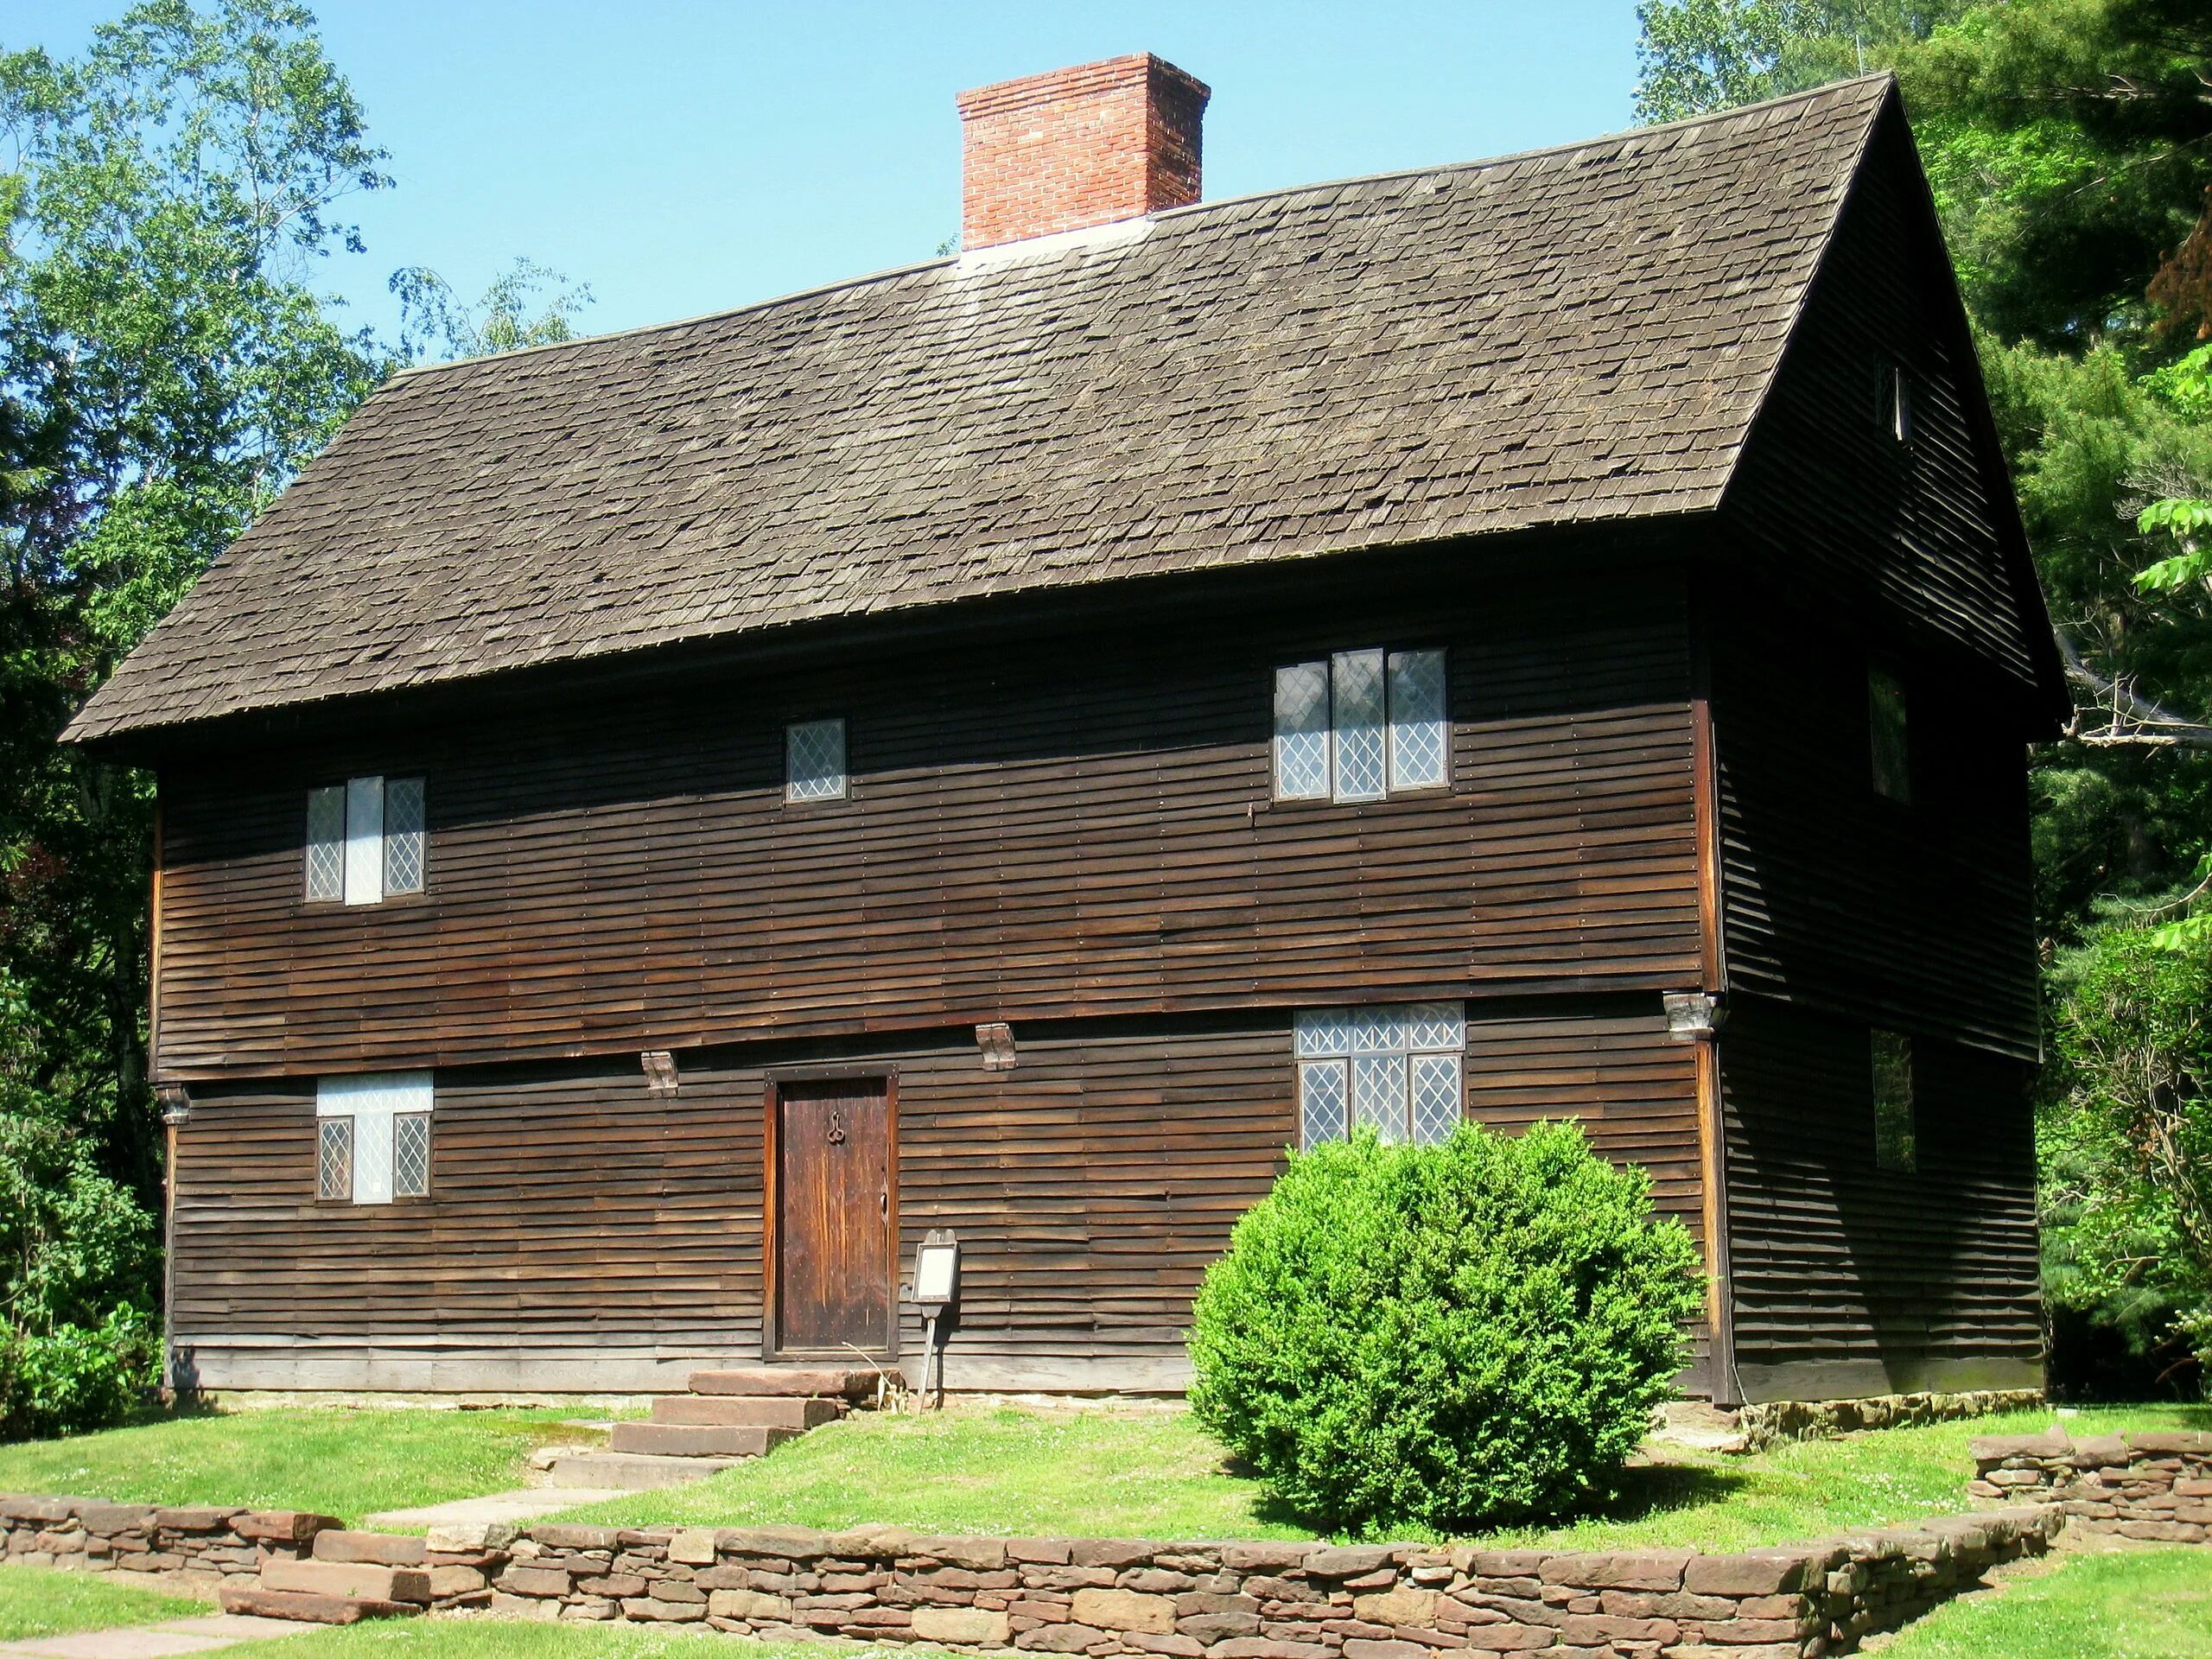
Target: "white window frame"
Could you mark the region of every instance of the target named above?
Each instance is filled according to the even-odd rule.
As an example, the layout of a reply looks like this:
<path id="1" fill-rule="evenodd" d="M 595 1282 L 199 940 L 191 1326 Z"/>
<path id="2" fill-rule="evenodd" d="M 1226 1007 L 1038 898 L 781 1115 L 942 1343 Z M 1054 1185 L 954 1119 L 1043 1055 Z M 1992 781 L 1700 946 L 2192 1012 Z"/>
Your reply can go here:
<path id="1" fill-rule="evenodd" d="M 785 797 L 786 804 L 806 804 L 849 798 L 850 772 L 846 722 L 842 716 L 787 723 L 785 734 Z M 834 743 L 836 766 L 834 774 L 801 778 L 798 759 L 805 743 L 821 741 L 823 734 Z"/>
<path id="2" fill-rule="evenodd" d="M 359 906 L 382 903 L 387 897 L 423 893 L 427 887 L 428 847 L 425 781 L 420 777 L 395 778 L 371 775 L 308 790 L 304 880 L 306 901 Z M 403 805 L 403 818 L 395 821 L 386 809 L 396 791 Z M 413 878 L 410 885 L 402 881 L 410 861 Z"/>
<path id="3" fill-rule="evenodd" d="M 1361 803 L 1451 789 L 1453 729 L 1449 711 L 1450 657 L 1442 647 L 1393 648 L 1365 647 L 1279 666 L 1274 672 L 1274 727 L 1270 753 L 1273 799 Z M 1428 681 L 1433 671 L 1433 707 L 1408 707 L 1414 686 Z"/>
<path id="4" fill-rule="evenodd" d="M 1465 1008 L 1459 1002 L 1322 1008 L 1300 1011 L 1294 1021 L 1294 1052 L 1296 1058 L 1300 1145 L 1308 1147 L 1322 1141 L 1347 1139 L 1357 1127 L 1373 1127 L 1386 1142 L 1432 1144 L 1444 1140 L 1465 1116 Z M 1395 1093 L 1395 1111 L 1383 1105 Z"/>
<path id="5" fill-rule="evenodd" d="M 400 1198 L 428 1196 L 435 1141 L 430 1131 L 435 1115 L 433 1073 L 418 1071 L 327 1077 L 317 1081 L 315 1106 L 318 1126 L 317 1193 L 329 1201 L 382 1205 Z M 350 1193 L 337 1196 L 322 1190 L 323 1122 L 345 1120 L 350 1131 Z M 394 1158 L 397 1119 L 423 1118 L 426 1147 L 419 1182 L 403 1186 L 397 1178 Z"/>

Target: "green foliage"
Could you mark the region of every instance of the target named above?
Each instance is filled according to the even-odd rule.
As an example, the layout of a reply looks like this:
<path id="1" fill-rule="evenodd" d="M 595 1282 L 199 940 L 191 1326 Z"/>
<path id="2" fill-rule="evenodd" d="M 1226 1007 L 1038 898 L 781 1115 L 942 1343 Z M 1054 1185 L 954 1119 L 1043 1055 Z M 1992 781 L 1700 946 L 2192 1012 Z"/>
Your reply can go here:
<path id="1" fill-rule="evenodd" d="M 2046 1286 L 2054 1300 L 2101 1312 L 2147 1341 L 2168 1317 L 2195 1346 L 2202 1362 L 2212 1360 L 2212 936 L 2156 940 L 2136 921 L 2110 925 L 2061 961 L 2055 972 L 2056 1088 L 2039 1120 L 2044 1220 L 2051 1268 Z"/>
<path id="2" fill-rule="evenodd" d="M 1695 1248 L 1679 1223 L 1651 1218 L 1647 1177 L 1594 1156 L 1574 1124 L 1541 1124 L 1514 1138 L 1465 1123 L 1440 1147 L 1385 1147 L 1370 1135 L 1296 1154 L 1268 1197 L 1237 1223 L 1228 1254 L 1208 1271 L 1192 1318 L 1193 1409 L 1295 1512 L 1317 1523 L 1357 1532 L 1409 1522 L 1436 1528 L 1567 1513 L 1609 1491 L 1683 1361 L 1681 1326 L 1701 1305 Z"/>
<path id="3" fill-rule="evenodd" d="M 395 272 L 388 286 L 401 302 L 404 316 L 399 355 L 410 364 L 426 354 L 454 359 L 480 356 L 572 339 L 572 321 L 592 300 L 588 285 L 565 286 L 567 276 L 519 256 L 508 270 L 495 279 L 473 307 L 461 301 L 443 277 L 424 266 Z"/>
<path id="4" fill-rule="evenodd" d="M 1636 110 L 1642 121 L 1671 120 L 1784 94 L 1886 66 L 1898 42 L 1922 37 L 1962 10 L 1966 0 L 1647 0 L 1638 7 L 1640 73 Z"/>
<path id="5" fill-rule="evenodd" d="M 146 1313 L 130 1306 L 113 1307 L 96 1327 L 65 1324 L 44 1333 L 16 1330 L 0 1334 L 0 1436 L 10 1440 L 41 1438 L 98 1430 L 120 1423 L 142 1404 L 157 1377 L 158 1328 Z"/>

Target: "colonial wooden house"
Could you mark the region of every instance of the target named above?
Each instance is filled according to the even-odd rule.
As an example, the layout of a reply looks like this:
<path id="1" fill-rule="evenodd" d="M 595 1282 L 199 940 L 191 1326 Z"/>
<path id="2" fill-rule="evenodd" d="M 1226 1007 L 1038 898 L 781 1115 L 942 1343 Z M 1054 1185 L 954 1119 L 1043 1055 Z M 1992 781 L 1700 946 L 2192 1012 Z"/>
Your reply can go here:
<path id="1" fill-rule="evenodd" d="M 1141 54 L 967 94 L 964 252 L 718 315 L 397 375 L 92 699 L 69 735 L 160 777 L 154 1056 L 175 1128 L 171 1326 L 177 1375 L 210 1387 L 655 1389 L 705 1363 L 859 1352 L 917 1365 L 922 1328 L 904 1288 L 924 1235 L 949 1229 L 964 1252 L 944 1371 L 952 1388 L 1173 1389 L 1196 1280 L 1294 1146 L 1369 1124 L 1395 1137 L 1573 1115 L 1700 1236 L 1713 1282 L 1694 1383 L 1723 1401 L 2025 1383 L 2039 1376 L 2028 1084 L 2037 1051 L 2023 752 L 2063 704 L 2059 669 L 1927 191 L 1893 86 L 1880 78 L 1552 151 L 1201 202 L 1198 82 Z"/>

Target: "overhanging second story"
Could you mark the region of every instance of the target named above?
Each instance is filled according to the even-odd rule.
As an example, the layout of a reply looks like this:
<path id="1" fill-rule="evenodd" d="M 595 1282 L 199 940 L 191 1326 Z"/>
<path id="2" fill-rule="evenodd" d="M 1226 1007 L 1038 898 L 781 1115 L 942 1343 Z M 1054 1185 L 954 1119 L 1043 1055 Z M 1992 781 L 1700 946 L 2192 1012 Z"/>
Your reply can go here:
<path id="1" fill-rule="evenodd" d="M 1871 79 L 1702 120 L 1516 158 L 1126 214 L 704 320 L 408 373 L 388 384 L 89 704 L 70 734 L 161 772 L 156 1066 L 163 1077 L 357 1071 L 1007 1020 L 1559 994 L 1637 996 L 1725 981 L 1729 904 L 1775 982 L 1840 997 L 1871 938 L 1800 972 L 1762 879 L 1796 854 L 1722 846 L 1767 800 L 1729 775 L 1728 695 L 1752 734 L 1781 702 L 1802 740 L 1736 751 L 1746 767 L 1801 777 L 1841 857 L 1927 861 L 1967 956 L 1993 948 L 1972 911 L 1971 831 L 2017 815 L 1999 758 L 2048 721 L 2056 669 L 1932 217 L 1892 88 Z M 1880 683 L 1936 706 L 1972 706 L 1970 755 L 1924 721 L 1915 821 L 1879 805 Z M 1123 77 L 1149 131 L 1192 97 L 1156 60 L 1130 60 Z M 2032 1018 L 2008 1002 L 1991 1039 L 2032 1043 Z"/>

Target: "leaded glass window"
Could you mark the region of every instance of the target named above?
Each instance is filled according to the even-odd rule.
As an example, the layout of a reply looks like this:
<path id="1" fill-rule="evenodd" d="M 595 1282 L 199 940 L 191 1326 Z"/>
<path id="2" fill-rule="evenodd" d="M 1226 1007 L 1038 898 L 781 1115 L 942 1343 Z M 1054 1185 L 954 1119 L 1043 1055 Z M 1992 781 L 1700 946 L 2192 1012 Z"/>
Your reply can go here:
<path id="1" fill-rule="evenodd" d="M 1389 788 L 1394 791 L 1439 786 L 1448 782 L 1445 667 L 1445 654 L 1440 650 L 1393 652 L 1389 658 L 1388 683 Z"/>
<path id="2" fill-rule="evenodd" d="M 430 1154 L 430 1116 L 425 1113 L 410 1113 L 393 1116 L 393 1191 L 396 1197 L 426 1196 L 429 1187 Z"/>
<path id="3" fill-rule="evenodd" d="M 1874 1103 L 1876 1163 L 1885 1171 L 1910 1172 L 1916 1167 L 1916 1138 L 1911 1039 L 1902 1033 L 1877 1030 L 1872 1033 L 1872 1088 Z"/>
<path id="4" fill-rule="evenodd" d="M 1274 697 L 1274 793 L 1279 799 L 1326 798 L 1330 792 L 1330 664 L 1318 661 L 1289 665 L 1276 670 Z"/>
<path id="5" fill-rule="evenodd" d="M 346 788 L 340 785 L 313 789 L 308 792 L 306 864 L 306 898 L 311 901 L 340 901 L 344 898 Z"/>
<path id="6" fill-rule="evenodd" d="M 1450 782 L 1450 743 L 1445 652 L 1435 649 L 1390 652 L 1372 648 L 1335 652 L 1329 659 L 1288 664 L 1275 671 L 1274 705 L 1273 790 L 1276 799 L 1376 800 L 1399 791 L 1443 787 Z"/>
<path id="7" fill-rule="evenodd" d="M 421 778 L 386 779 L 383 811 L 384 846 L 383 887 L 386 893 L 421 893 L 424 885 L 424 785 Z"/>
<path id="8" fill-rule="evenodd" d="M 387 779 L 372 776 L 308 791 L 305 893 L 309 901 L 372 906 L 393 894 L 421 893 L 425 886 L 427 865 L 425 786 L 422 778 Z"/>
<path id="9" fill-rule="evenodd" d="M 1294 1025 L 1302 1144 L 1345 1138 L 1354 1128 L 1370 1128 L 1386 1142 L 1434 1143 L 1447 1138 L 1462 1116 L 1462 1058 L 1465 1044 L 1464 1013 L 1459 1004 L 1416 1004 L 1320 1009 L 1300 1012 Z"/>
<path id="10" fill-rule="evenodd" d="M 330 1116 L 318 1120 L 318 1196 L 324 1199 L 346 1199 L 353 1196 L 353 1119 L 349 1116 Z"/>
<path id="11" fill-rule="evenodd" d="M 1869 670 L 1869 700 L 1872 780 L 1878 793 L 1900 802 L 1909 802 L 1911 792 L 1910 760 L 1906 694 L 1904 683 L 1897 675 L 1878 666 Z"/>
<path id="12" fill-rule="evenodd" d="M 1338 800 L 1380 799 L 1386 792 L 1384 653 L 1376 650 L 1338 652 L 1332 658 L 1332 704 L 1333 760 L 1332 794 Z"/>
<path id="13" fill-rule="evenodd" d="M 319 1190 L 323 1196 L 367 1205 L 389 1203 L 397 1196 L 419 1196 L 428 1192 L 430 1120 L 434 1099 L 431 1073 L 412 1072 L 323 1078 L 317 1086 L 316 1109 L 320 1128 Z M 333 1165 L 334 1149 L 342 1138 L 345 1154 L 342 1170 Z"/>
<path id="14" fill-rule="evenodd" d="M 843 798 L 848 791 L 845 725 L 842 718 L 795 723 L 786 728 L 786 800 L 803 802 Z"/>

